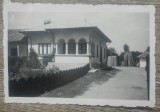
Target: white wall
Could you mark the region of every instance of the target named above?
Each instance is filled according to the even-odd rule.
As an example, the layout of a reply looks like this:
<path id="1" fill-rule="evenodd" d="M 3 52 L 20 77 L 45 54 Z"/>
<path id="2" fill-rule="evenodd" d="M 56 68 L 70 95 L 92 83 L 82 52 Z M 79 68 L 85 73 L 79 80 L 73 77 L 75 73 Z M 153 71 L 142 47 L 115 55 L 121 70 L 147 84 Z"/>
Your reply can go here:
<path id="1" fill-rule="evenodd" d="M 146 67 L 146 59 L 142 59 L 141 57 L 140 62 L 140 67 Z"/>
<path id="2" fill-rule="evenodd" d="M 55 56 L 55 62 L 58 63 L 89 63 L 89 57 L 88 56 L 84 56 L 80 57 L 81 56 L 76 57 L 74 56 L 67 56 L 63 55 L 65 56 Z"/>
<path id="3" fill-rule="evenodd" d="M 107 66 L 112 67 L 113 66 L 117 66 L 118 61 L 117 60 L 117 56 L 108 56 Z"/>

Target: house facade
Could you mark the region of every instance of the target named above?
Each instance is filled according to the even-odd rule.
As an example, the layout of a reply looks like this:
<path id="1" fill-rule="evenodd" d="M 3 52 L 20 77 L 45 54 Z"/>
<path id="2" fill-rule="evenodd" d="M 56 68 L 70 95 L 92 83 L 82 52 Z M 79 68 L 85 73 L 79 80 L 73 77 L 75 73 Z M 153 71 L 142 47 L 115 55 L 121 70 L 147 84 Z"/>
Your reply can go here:
<path id="1" fill-rule="evenodd" d="M 43 61 L 45 57 L 46 58 L 49 57 L 50 59 L 49 63 L 90 63 L 90 66 L 93 67 L 106 64 L 106 52 L 107 48 L 106 43 L 110 43 L 112 41 L 97 27 L 76 27 L 72 28 L 51 28 L 43 30 L 32 30 L 32 29 L 20 31 L 27 39 L 27 44 L 26 48 L 23 49 L 23 52 L 28 55 L 31 48 L 35 51 L 38 55 L 39 60 Z M 19 53 L 21 52 L 19 48 Z"/>

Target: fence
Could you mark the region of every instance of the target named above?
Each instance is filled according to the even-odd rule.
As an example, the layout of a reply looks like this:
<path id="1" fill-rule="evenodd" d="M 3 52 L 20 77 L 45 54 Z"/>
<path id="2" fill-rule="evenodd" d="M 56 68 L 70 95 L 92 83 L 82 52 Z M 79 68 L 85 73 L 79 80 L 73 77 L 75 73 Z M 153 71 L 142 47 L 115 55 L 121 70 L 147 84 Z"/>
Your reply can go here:
<path id="1" fill-rule="evenodd" d="M 61 71 L 58 73 L 46 75 L 42 75 L 34 77 L 31 77 L 31 76 L 26 79 L 24 78 L 18 79 L 20 80 L 14 80 L 16 79 L 9 80 L 9 95 L 12 96 L 37 96 L 44 93 L 44 92 L 49 91 L 66 84 L 71 82 L 78 78 L 83 76 L 88 72 L 89 68 L 89 64 L 85 65 L 85 66 L 74 69 L 67 70 L 63 71 Z"/>

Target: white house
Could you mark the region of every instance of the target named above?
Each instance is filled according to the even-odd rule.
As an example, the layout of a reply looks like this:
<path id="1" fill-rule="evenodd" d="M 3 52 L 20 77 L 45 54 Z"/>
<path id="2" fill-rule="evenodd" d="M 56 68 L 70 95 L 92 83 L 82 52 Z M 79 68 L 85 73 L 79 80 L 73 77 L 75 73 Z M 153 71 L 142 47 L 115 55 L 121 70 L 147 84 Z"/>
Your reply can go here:
<path id="1" fill-rule="evenodd" d="M 22 30 L 17 33 L 17 35 L 21 35 L 21 38 L 27 38 L 27 40 L 26 44 L 19 45 L 17 43 L 15 48 L 18 53 L 15 55 L 20 56 L 28 55 L 31 47 L 32 48 L 33 48 L 36 53 L 38 54 L 38 58 L 43 61 L 44 58 L 49 57 L 51 58 L 50 62 L 53 63 L 90 63 L 90 66 L 93 67 L 106 64 L 106 52 L 107 48 L 106 43 L 110 43 L 111 41 L 98 27 L 94 26 L 89 26 L 91 27 L 82 27 L 62 28 L 48 28 L 32 29 Z M 14 47 L 9 45 L 10 47 L 8 48 L 9 56 L 12 56 L 13 48 Z M 9 34 L 10 38 L 15 38 L 13 34 Z M 9 33 L 14 33 L 9 30 L 8 34 Z M 21 43 L 21 39 L 19 39 L 19 43 Z M 14 42 L 9 42 L 12 43 Z"/>
<path id="2" fill-rule="evenodd" d="M 139 56 L 136 57 L 139 58 L 139 65 L 140 63 L 139 67 L 146 67 L 146 56 L 150 54 L 148 53 L 150 52 L 146 51 L 144 53 L 139 55 Z"/>

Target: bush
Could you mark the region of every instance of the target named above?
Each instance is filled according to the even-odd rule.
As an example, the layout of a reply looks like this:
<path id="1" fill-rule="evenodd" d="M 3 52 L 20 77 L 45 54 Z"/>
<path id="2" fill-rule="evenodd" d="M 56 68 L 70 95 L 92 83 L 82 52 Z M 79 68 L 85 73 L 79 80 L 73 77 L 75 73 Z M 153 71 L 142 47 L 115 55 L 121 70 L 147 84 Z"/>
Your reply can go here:
<path id="1" fill-rule="evenodd" d="M 55 74 L 60 72 L 60 69 L 57 67 L 53 65 L 53 67 L 47 70 L 48 73 L 46 74 L 50 75 Z"/>
<path id="2" fill-rule="evenodd" d="M 59 73 L 60 71 L 58 67 L 54 66 L 52 67 L 54 68 L 46 69 L 36 69 L 26 68 L 24 67 L 20 68 L 19 72 L 17 73 L 10 73 L 10 80 L 15 80 L 13 79 L 18 80 L 22 78 L 23 78 L 27 79 L 31 77 L 32 78 L 46 76 L 53 76 L 55 74 Z"/>
<path id="3" fill-rule="evenodd" d="M 87 65 L 83 67 L 70 70 L 62 71 L 60 73 L 59 69 L 55 66 L 53 66 L 53 68 L 46 70 L 48 69 L 28 69 L 30 70 L 24 69 L 20 69 L 22 70 L 21 72 L 25 73 L 25 75 L 19 74 L 18 74 L 15 76 L 20 75 L 16 78 L 18 78 L 18 80 L 15 78 L 11 80 L 9 80 L 9 95 L 12 96 L 37 96 L 45 92 L 45 91 L 49 91 L 55 88 L 59 87 L 72 81 L 76 79 L 85 75 L 89 69 L 89 64 L 87 64 Z"/>
<path id="4" fill-rule="evenodd" d="M 30 68 L 34 69 L 41 68 L 41 63 L 39 62 L 37 53 L 34 51 L 35 50 L 31 48 L 30 51 L 29 56 Z"/>
<path id="5" fill-rule="evenodd" d="M 15 73 L 19 73 L 20 68 L 25 67 L 27 67 L 28 69 L 29 65 L 29 61 L 28 57 L 24 56 L 26 57 L 9 57 L 8 60 L 8 66 L 9 72 Z"/>
<path id="6" fill-rule="evenodd" d="M 34 50 L 32 48 L 29 55 L 29 57 L 25 56 L 21 57 L 9 57 L 8 60 L 9 78 L 11 78 L 11 79 L 16 77 L 18 79 L 22 77 L 27 77 L 31 75 L 32 74 L 33 74 L 31 69 L 40 69 L 41 67 L 41 65 L 38 59 L 38 57 Z M 41 72 L 42 71 L 38 72 L 41 73 Z"/>

